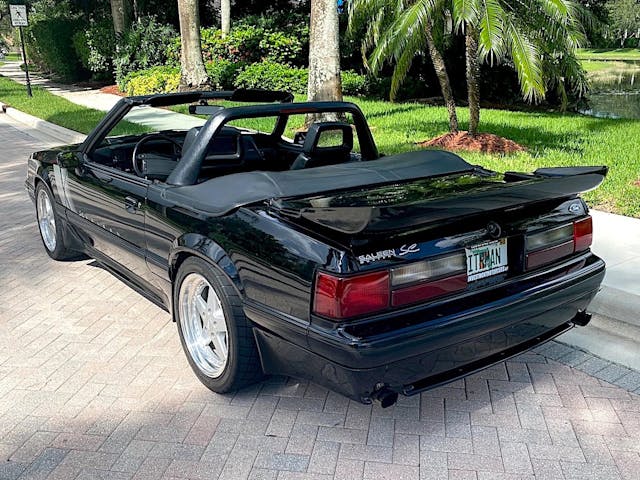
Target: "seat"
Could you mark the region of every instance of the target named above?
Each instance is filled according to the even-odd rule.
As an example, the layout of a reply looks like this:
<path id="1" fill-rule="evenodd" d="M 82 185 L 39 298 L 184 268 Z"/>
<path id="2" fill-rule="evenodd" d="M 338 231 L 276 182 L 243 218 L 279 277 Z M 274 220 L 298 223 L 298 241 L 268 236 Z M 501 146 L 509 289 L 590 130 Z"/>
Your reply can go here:
<path id="1" fill-rule="evenodd" d="M 350 161 L 354 142 L 352 126 L 344 122 L 319 122 L 311 125 L 306 135 L 302 151 L 293 163 L 290 169 L 293 170 L 346 163 Z M 323 136 L 335 132 L 342 134 L 342 140 L 341 145 L 321 146 L 321 140 L 323 140 Z"/>

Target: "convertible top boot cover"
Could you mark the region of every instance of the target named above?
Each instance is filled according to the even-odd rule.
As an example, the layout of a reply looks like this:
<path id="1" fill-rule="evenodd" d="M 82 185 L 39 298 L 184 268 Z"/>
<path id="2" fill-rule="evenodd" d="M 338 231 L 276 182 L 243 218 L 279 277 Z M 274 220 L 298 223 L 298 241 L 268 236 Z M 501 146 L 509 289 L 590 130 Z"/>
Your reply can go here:
<path id="1" fill-rule="evenodd" d="M 222 216 L 239 207 L 259 202 L 276 199 L 314 195 L 340 190 L 354 189 L 405 181 L 414 179 L 427 178 L 466 172 L 471 173 L 481 170 L 454 154 L 443 151 L 418 151 L 367 161 L 361 161 L 297 170 L 278 172 L 256 171 L 239 173 L 215 178 L 200 184 L 187 186 L 170 186 L 164 190 L 165 199 L 179 205 L 188 206 L 215 216 Z"/>

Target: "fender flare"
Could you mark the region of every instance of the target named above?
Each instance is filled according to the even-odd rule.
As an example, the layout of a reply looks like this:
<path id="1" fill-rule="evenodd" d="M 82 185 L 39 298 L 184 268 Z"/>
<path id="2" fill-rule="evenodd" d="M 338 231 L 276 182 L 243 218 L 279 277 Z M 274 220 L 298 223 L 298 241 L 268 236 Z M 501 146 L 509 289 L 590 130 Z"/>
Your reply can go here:
<path id="1" fill-rule="evenodd" d="M 237 290 L 240 295 L 244 297 L 244 287 L 237 269 L 231 258 L 225 250 L 217 243 L 213 240 L 201 234 L 193 233 L 189 233 L 183 235 L 175 240 L 173 244 L 170 252 L 168 261 L 169 265 L 169 276 L 172 282 L 181 264 L 187 257 L 192 256 L 200 258 L 216 267 L 228 277 Z"/>

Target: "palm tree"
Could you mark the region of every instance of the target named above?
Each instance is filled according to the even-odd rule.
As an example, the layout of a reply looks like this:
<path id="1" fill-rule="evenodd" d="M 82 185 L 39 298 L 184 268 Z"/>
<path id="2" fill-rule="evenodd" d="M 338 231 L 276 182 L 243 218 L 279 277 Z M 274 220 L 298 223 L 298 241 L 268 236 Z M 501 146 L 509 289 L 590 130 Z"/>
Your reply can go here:
<path id="1" fill-rule="evenodd" d="M 422 52 L 421 44 L 423 28 L 429 18 L 434 22 L 452 17 L 457 31 L 465 33 L 468 96 L 470 111 L 469 134 L 476 135 L 480 118 L 480 93 L 479 89 L 480 63 L 487 62 L 493 63 L 511 59 L 518 74 L 522 93 L 526 101 L 537 101 L 543 99 L 548 88 L 555 87 L 566 97 L 564 78 L 572 78 L 578 91 L 585 88 L 584 74 L 575 56 L 576 47 L 584 40 L 581 20 L 584 16 L 584 9 L 571 0 L 405 0 L 355 0 L 353 6 L 356 12 L 360 9 L 364 12 L 374 1 L 383 2 L 395 8 L 389 8 L 392 18 L 382 23 L 378 17 L 370 21 L 368 33 L 363 44 L 365 51 L 374 48 L 370 58 L 371 69 L 378 72 L 386 61 L 395 59 L 396 65 L 392 85 L 392 99 L 404 79 L 414 57 Z"/>
<path id="2" fill-rule="evenodd" d="M 308 101 L 341 101 L 343 97 L 342 90 L 340 61 L 338 9 L 336 0 L 311 0 L 309 68 L 308 95 Z M 308 124 L 313 122 L 315 118 L 311 117 L 306 120 Z"/>
<path id="3" fill-rule="evenodd" d="M 200 27 L 200 20 L 198 0 L 178 0 L 178 9 L 180 26 L 181 44 L 181 88 L 187 90 L 199 88 L 209 83 L 209 80 L 204 65 L 201 46 Z"/>
<path id="4" fill-rule="evenodd" d="M 443 35 L 446 0 L 353 0 L 349 5 L 349 30 L 351 34 L 366 24 L 366 33 L 363 40 L 363 54 L 373 49 L 367 64 L 374 73 L 379 72 L 387 61 L 395 61 L 395 67 L 392 78 L 390 98 L 394 100 L 412 64 L 414 58 L 427 52 L 433 64 L 441 89 L 449 117 L 449 131 L 457 134 L 458 126 L 456 107 L 449 77 L 444 60 L 438 46 L 438 41 Z"/>
<path id="5" fill-rule="evenodd" d="M 543 99 L 549 87 L 556 86 L 566 102 L 566 92 L 562 78 L 573 78 L 579 90 L 585 89 L 584 76 L 574 51 L 585 38 L 581 22 L 584 18 L 584 9 L 571 0 L 539 0 L 524 2 L 504 0 L 452 0 L 452 13 L 457 29 L 465 32 L 467 51 L 467 83 L 469 91 L 470 121 L 469 133 L 475 135 L 479 121 L 479 74 L 478 61 L 485 62 L 503 61 L 507 58 L 511 59 L 518 74 L 523 96 L 527 101 L 537 101 Z"/>
<path id="6" fill-rule="evenodd" d="M 221 0 L 220 5 L 221 27 L 222 32 L 222 36 L 225 37 L 230 33 L 231 29 L 231 0 Z"/>

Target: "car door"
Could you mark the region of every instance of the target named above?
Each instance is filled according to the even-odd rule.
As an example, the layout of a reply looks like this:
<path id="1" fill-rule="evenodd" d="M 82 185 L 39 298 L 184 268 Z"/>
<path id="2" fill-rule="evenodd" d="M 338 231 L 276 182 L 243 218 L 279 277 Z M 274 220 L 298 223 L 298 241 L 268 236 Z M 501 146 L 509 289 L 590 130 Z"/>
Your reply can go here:
<path id="1" fill-rule="evenodd" d="M 129 277 L 133 274 L 140 279 L 148 278 L 148 271 L 145 260 L 144 208 L 149 181 L 119 170 L 95 163 L 85 156 L 84 162 L 77 168 L 67 170 L 67 192 L 74 222 L 85 237 L 85 241 L 97 252 L 119 266 L 118 271 Z"/>

